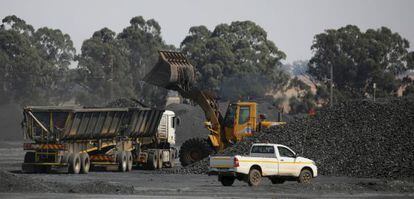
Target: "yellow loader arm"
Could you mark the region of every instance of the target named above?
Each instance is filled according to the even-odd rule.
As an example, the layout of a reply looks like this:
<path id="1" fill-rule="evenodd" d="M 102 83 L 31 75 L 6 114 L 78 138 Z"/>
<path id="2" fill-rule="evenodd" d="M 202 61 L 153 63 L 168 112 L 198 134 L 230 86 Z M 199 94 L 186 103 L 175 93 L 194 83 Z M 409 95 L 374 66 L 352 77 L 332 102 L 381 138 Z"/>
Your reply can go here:
<path id="1" fill-rule="evenodd" d="M 223 119 L 222 114 L 220 113 L 218 105 L 213 95 L 205 91 L 201 91 L 194 87 L 195 77 L 194 68 L 183 53 L 179 52 L 163 51 L 159 51 L 159 60 L 152 70 L 145 76 L 144 81 L 151 84 L 168 89 L 178 91 L 182 97 L 190 99 L 199 105 L 203 109 L 207 121 L 206 124 L 211 133 L 209 137 L 214 148 L 218 149 L 222 149 L 224 146 L 222 139 L 222 128 L 221 124 Z"/>

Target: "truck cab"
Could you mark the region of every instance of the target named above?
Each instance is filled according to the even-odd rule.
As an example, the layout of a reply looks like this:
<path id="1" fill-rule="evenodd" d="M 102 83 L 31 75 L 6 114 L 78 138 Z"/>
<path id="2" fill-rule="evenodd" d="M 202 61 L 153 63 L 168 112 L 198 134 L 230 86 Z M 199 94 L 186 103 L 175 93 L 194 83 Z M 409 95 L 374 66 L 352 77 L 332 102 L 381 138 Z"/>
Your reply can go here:
<path id="1" fill-rule="evenodd" d="M 287 180 L 295 180 L 301 183 L 310 183 L 311 179 L 317 176 L 317 168 L 314 161 L 300 156 L 288 147 L 280 144 L 257 143 L 251 146 L 250 152 L 249 156 L 242 156 L 238 155 L 234 156 L 211 156 L 210 161 L 209 174 L 219 176 L 219 180 L 224 186 L 228 186 L 232 185 L 235 179 L 246 181 L 249 185 L 254 186 L 258 185 L 262 177 L 266 177 L 270 179 L 273 184 L 277 184 L 282 183 Z"/>

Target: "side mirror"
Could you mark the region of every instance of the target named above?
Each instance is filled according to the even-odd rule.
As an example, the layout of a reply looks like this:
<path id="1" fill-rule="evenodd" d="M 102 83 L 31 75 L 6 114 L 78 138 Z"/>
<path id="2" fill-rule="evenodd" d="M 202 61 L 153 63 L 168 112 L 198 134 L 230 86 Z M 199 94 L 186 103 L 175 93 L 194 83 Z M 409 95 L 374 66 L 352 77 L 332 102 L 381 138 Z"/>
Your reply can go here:
<path id="1" fill-rule="evenodd" d="M 259 117 L 261 120 L 265 120 L 266 119 L 266 115 L 264 114 L 260 114 Z"/>

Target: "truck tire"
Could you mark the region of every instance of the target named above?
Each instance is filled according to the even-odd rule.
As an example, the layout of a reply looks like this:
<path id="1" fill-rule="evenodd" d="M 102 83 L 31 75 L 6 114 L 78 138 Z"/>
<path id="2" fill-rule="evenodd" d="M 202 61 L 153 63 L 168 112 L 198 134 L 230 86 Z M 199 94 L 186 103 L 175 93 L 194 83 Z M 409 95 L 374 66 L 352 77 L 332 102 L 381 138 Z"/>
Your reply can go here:
<path id="1" fill-rule="evenodd" d="M 155 151 L 151 150 L 148 152 L 148 156 L 146 164 L 146 169 L 153 170 L 157 169 L 158 162 L 157 157 L 157 155 Z"/>
<path id="2" fill-rule="evenodd" d="M 88 153 L 82 153 L 80 154 L 81 168 L 80 173 L 85 174 L 89 173 L 90 167 L 90 159 Z"/>
<path id="3" fill-rule="evenodd" d="M 211 145 L 209 140 L 200 138 L 191 138 L 183 143 L 180 149 L 179 154 L 179 159 L 181 163 L 182 166 L 186 166 L 192 164 L 201 160 L 207 157 L 214 152 L 214 150 Z"/>
<path id="4" fill-rule="evenodd" d="M 275 177 L 270 177 L 270 179 L 273 185 L 274 184 L 283 184 L 285 181 L 286 180 L 281 178 Z"/>
<path id="5" fill-rule="evenodd" d="M 262 176 L 261 177 L 261 172 L 258 170 L 254 168 L 252 168 L 249 172 L 247 181 L 250 187 L 251 186 L 258 186 L 260 184 Z"/>
<path id="6" fill-rule="evenodd" d="M 220 178 L 219 176 L 220 182 L 221 182 L 223 186 L 232 186 L 235 180 L 235 178 L 231 176 L 221 176 Z"/>
<path id="7" fill-rule="evenodd" d="M 26 164 L 22 164 L 22 172 L 25 173 L 34 173 L 38 172 L 38 169 L 36 165 Z M 35 161 L 35 153 L 33 152 L 26 152 L 25 156 L 24 157 L 24 163 L 34 163 Z"/>
<path id="8" fill-rule="evenodd" d="M 133 163 L 133 157 L 131 152 L 130 151 L 126 151 L 127 165 L 127 170 L 128 172 L 132 171 Z"/>
<path id="9" fill-rule="evenodd" d="M 308 169 L 303 169 L 300 174 L 298 178 L 298 181 L 299 183 L 308 184 L 311 182 L 313 175 L 312 177 L 312 172 Z"/>
<path id="10" fill-rule="evenodd" d="M 68 161 L 68 165 L 69 165 L 68 169 L 69 173 L 75 174 L 79 174 L 81 167 L 81 163 L 80 158 L 78 153 L 73 153 L 71 154 L 70 155 Z"/>
<path id="11" fill-rule="evenodd" d="M 118 171 L 122 172 L 126 172 L 127 170 L 127 160 L 126 153 L 123 151 L 121 151 L 117 153 L 117 157 L 116 158 L 118 166 Z"/>

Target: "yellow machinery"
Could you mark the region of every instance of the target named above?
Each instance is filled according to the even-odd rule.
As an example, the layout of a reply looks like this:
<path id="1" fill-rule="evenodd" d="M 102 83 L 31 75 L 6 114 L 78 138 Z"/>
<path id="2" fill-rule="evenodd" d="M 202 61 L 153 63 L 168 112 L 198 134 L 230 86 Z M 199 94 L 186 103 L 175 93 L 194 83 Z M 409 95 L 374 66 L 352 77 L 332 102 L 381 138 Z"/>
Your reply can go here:
<path id="1" fill-rule="evenodd" d="M 265 121 L 265 117 L 258 118 L 257 111 L 257 104 L 254 102 L 238 102 L 229 104 L 226 114 L 224 116 L 220 113 L 217 101 L 214 95 L 207 91 L 201 91 L 194 87 L 195 77 L 194 72 L 194 68 L 182 52 L 159 51 L 159 61 L 151 71 L 147 75 L 144 79 L 147 83 L 173 90 L 178 91 L 182 97 L 190 99 L 199 105 L 204 111 L 206 119 L 205 125 L 210 132 L 208 139 L 196 138 L 189 139 L 182 144 L 179 154 L 181 164 L 184 166 L 189 165 L 206 157 L 211 153 L 220 151 L 233 144 L 241 141 L 246 137 L 252 136 L 256 132 L 260 131 L 261 129 L 276 125 L 282 124 L 284 122 L 277 122 Z"/>

